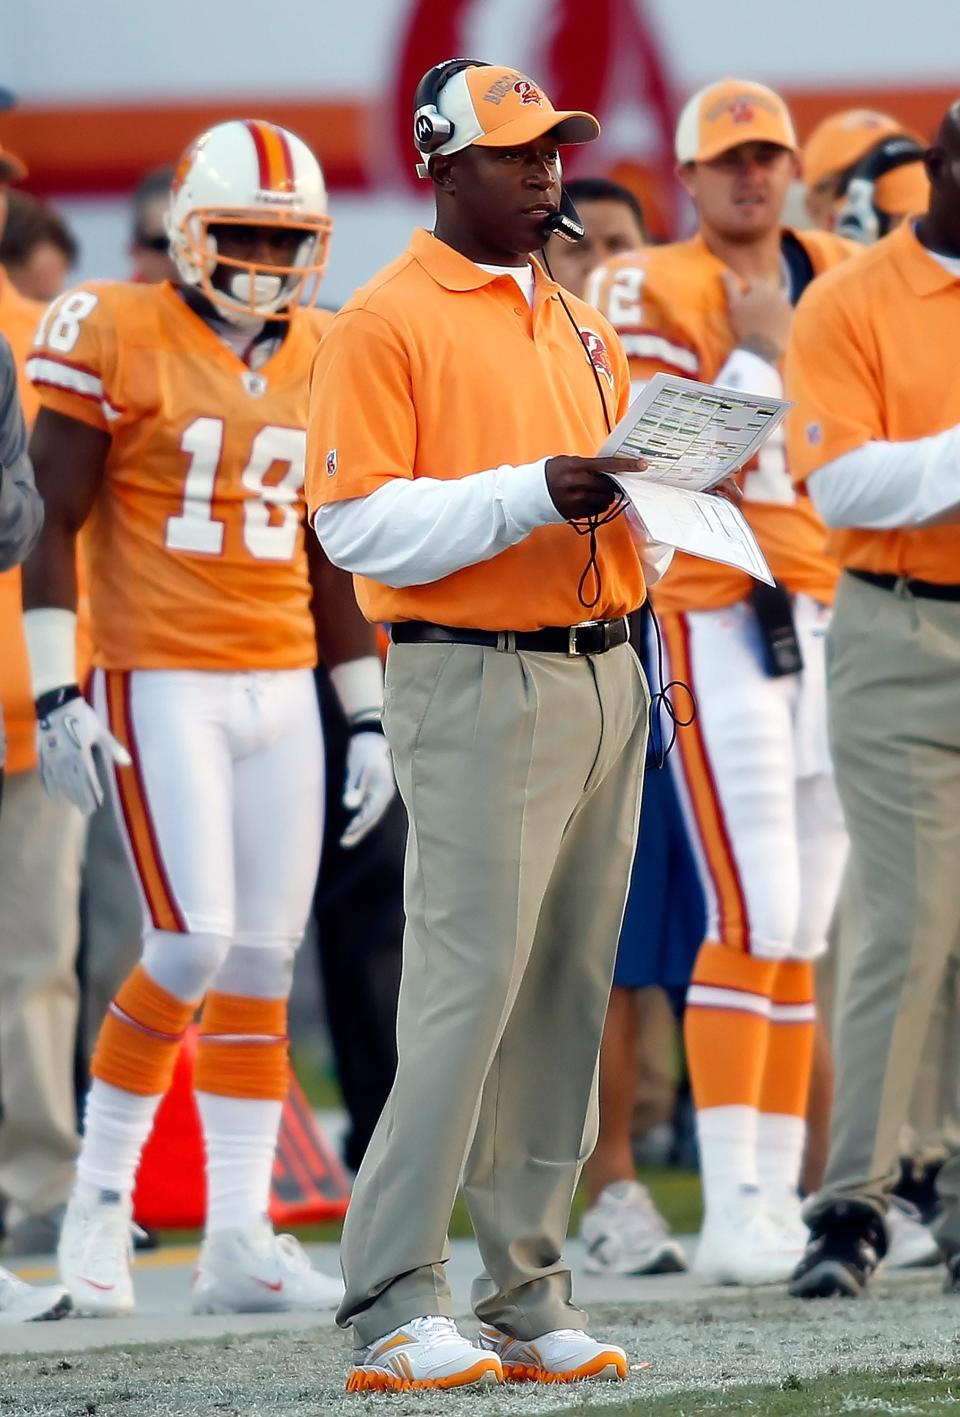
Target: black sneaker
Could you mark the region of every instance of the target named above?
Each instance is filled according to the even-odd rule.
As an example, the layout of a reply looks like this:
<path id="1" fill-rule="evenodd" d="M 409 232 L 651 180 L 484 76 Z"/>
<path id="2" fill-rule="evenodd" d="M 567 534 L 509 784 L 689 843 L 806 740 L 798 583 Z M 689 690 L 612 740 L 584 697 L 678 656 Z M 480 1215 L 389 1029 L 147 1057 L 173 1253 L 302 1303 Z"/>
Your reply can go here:
<path id="1" fill-rule="evenodd" d="M 789 1284 L 790 1295 L 803 1298 L 842 1297 L 859 1298 L 886 1251 L 887 1239 L 883 1220 L 872 1207 L 856 1202 L 838 1202 L 822 1213 L 811 1224 L 811 1239 Z"/>
<path id="2" fill-rule="evenodd" d="M 943 1208 L 936 1186 L 936 1180 L 943 1163 L 939 1161 L 921 1164 L 907 1158 L 901 1158 L 900 1165 L 901 1175 L 892 1192 L 915 1207 L 923 1224 L 928 1227 L 938 1219 Z"/>
<path id="3" fill-rule="evenodd" d="M 960 1251 L 946 1256 L 946 1276 L 944 1284 L 944 1293 L 951 1294 L 960 1294 Z"/>

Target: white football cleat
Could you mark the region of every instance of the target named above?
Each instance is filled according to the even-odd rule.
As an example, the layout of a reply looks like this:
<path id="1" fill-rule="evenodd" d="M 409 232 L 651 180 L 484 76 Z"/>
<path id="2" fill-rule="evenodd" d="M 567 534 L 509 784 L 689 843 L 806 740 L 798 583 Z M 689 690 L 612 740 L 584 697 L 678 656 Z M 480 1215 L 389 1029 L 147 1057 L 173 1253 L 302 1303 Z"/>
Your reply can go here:
<path id="1" fill-rule="evenodd" d="M 646 1188 L 636 1181 L 618 1181 L 606 1186 L 594 1205 L 583 1213 L 580 1231 L 586 1250 L 584 1266 L 589 1273 L 600 1274 L 640 1275 L 683 1272 L 688 1264 L 679 1243 L 670 1236 L 666 1223 L 656 1208 Z"/>
<path id="2" fill-rule="evenodd" d="M 532 1340 L 515 1339 L 491 1326 L 482 1325 L 478 1342 L 482 1350 L 498 1355 L 502 1364 L 504 1380 L 508 1382 L 531 1382 L 558 1384 L 589 1380 L 624 1381 L 627 1376 L 627 1363 L 625 1351 L 617 1345 L 600 1343 L 582 1330 L 562 1329 L 548 1332 Z"/>
<path id="3" fill-rule="evenodd" d="M 793 1238 L 772 1222 L 756 1187 L 743 1186 L 724 1204 L 709 1210 L 703 1224 L 693 1267 L 694 1274 L 711 1283 L 749 1286 L 784 1283 L 790 1278 L 803 1253 Z"/>
<path id="4" fill-rule="evenodd" d="M 348 1392 L 442 1389 L 496 1385 L 504 1380 L 499 1356 L 472 1344 L 459 1332 L 451 1318 L 432 1315 L 413 1318 L 406 1324 L 385 1334 L 372 1344 L 356 1350 L 346 1386 Z"/>
<path id="5" fill-rule="evenodd" d="M 889 1244 L 884 1263 L 886 1268 L 897 1269 L 928 1267 L 937 1265 L 944 1259 L 941 1250 L 929 1228 L 923 1224 L 918 1211 L 913 1205 L 896 1195 L 891 1195 L 886 1220 Z"/>
<path id="6" fill-rule="evenodd" d="M 0 1266 L 0 1325 L 4 1325 L 62 1318 L 71 1310 L 71 1300 L 66 1288 L 61 1285 L 53 1286 L 31 1286 L 9 1271 Z"/>
<path id="7" fill-rule="evenodd" d="M 82 1201 L 76 1194 L 70 1198 L 65 1214 L 57 1252 L 61 1280 L 69 1292 L 73 1309 L 78 1316 L 109 1317 L 130 1313 L 134 1307 L 134 1293 L 131 1272 L 133 1253 L 132 1201 L 118 1193 L 104 1191 L 96 1201 Z"/>
<path id="8" fill-rule="evenodd" d="M 218 1231 L 204 1240 L 193 1281 L 192 1310 L 196 1313 L 219 1313 L 316 1311 L 338 1307 L 344 1292 L 342 1282 L 314 1269 L 301 1245 L 291 1234 L 276 1235 L 269 1220 L 265 1216 L 257 1225 L 247 1230 L 237 1229 Z"/>

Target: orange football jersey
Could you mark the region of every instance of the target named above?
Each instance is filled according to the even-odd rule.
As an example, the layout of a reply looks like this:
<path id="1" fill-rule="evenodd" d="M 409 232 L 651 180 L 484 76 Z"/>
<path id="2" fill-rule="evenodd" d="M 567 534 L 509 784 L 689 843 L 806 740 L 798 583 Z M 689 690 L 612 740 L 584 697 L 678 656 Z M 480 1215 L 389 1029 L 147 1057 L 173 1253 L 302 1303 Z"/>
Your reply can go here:
<path id="1" fill-rule="evenodd" d="M 617 330 L 629 359 L 632 381 L 647 382 L 658 370 L 713 383 L 737 342 L 729 323 L 723 274 L 727 269 L 699 235 L 685 242 L 649 248 L 613 259 L 592 275 L 587 292 Z M 743 510 L 776 578 L 794 592 L 804 592 L 825 603 L 832 600 L 838 571 L 825 549 L 826 531 L 808 498 L 793 492 L 785 461 L 783 436 L 781 432 L 762 449 L 755 469 L 745 474 Z M 652 593 L 658 610 L 671 611 L 721 608 L 747 597 L 752 584 L 749 576 L 729 566 L 677 553 L 669 571 Z M 817 274 L 847 258 L 857 247 L 831 234 L 804 231 L 796 234 Z"/>
<path id="2" fill-rule="evenodd" d="M 67 293 L 51 306 L 39 329 L 27 368 L 44 406 L 105 431 L 110 437 L 104 481 L 82 536 L 89 569 L 95 662 L 105 668 L 281 669 L 313 665 L 316 655 L 304 534 L 303 486 L 309 366 L 330 314 L 314 310 L 295 311 L 282 343 L 262 365 L 251 370 L 187 304 L 171 284 L 91 283 Z"/>

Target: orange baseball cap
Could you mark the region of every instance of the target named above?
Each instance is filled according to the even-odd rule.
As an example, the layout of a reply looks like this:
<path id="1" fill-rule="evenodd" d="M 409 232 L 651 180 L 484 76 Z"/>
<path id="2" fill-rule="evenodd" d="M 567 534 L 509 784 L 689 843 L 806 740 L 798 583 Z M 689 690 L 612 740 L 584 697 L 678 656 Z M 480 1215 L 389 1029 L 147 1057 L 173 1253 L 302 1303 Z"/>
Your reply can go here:
<path id="1" fill-rule="evenodd" d="M 765 142 L 775 144 L 796 152 L 798 145 L 792 120 L 784 100 L 767 86 L 748 81 L 728 78 L 701 89 L 688 100 L 681 112 L 676 131 L 675 151 L 678 164 L 708 161 L 735 147 L 748 142 Z"/>
<path id="2" fill-rule="evenodd" d="M 542 89 L 526 76 L 516 70 L 495 66 L 478 65 L 458 71 L 444 84 L 437 99 L 438 111 L 453 124 L 453 135 L 429 155 L 452 154 L 472 145 L 488 147 L 510 147 L 527 143 L 555 129 L 558 143 L 579 144 L 591 141 L 600 134 L 600 125 L 595 117 L 584 111 L 557 110 Z"/>
<path id="3" fill-rule="evenodd" d="M 804 184 L 809 188 L 845 171 L 886 138 L 904 135 L 923 141 L 890 115 L 867 109 L 851 109 L 832 115 L 817 125 L 804 146 L 803 159 Z M 925 210 L 929 196 L 929 183 L 922 162 L 918 161 L 895 169 L 879 178 L 875 191 L 876 205 L 880 210 L 894 214 L 911 214 Z"/>

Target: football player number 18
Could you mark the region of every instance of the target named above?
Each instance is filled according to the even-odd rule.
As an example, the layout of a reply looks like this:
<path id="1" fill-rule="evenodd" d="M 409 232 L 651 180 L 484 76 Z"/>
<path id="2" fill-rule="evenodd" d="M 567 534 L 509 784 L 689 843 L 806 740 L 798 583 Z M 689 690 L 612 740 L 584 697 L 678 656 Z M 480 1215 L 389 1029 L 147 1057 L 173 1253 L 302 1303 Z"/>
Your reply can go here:
<path id="1" fill-rule="evenodd" d="M 250 554 L 260 560 L 290 560 L 294 556 L 300 522 L 299 498 L 304 478 L 306 434 L 304 429 L 267 425 L 254 436 L 240 481 L 251 496 L 244 500 L 243 542 Z M 167 519 L 165 544 L 170 550 L 216 556 L 222 553 L 226 523 L 213 517 L 214 490 L 223 447 L 224 423 L 220 418 L 199 417 L 188 425 L 181 438 L 181 450 L 189 456 L 181 513 Z M 267 484 L 264 477 L 276 464 L 285 469 L 279 479 Z"/>

